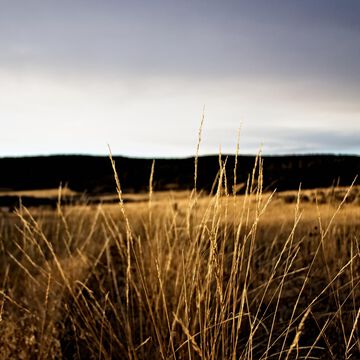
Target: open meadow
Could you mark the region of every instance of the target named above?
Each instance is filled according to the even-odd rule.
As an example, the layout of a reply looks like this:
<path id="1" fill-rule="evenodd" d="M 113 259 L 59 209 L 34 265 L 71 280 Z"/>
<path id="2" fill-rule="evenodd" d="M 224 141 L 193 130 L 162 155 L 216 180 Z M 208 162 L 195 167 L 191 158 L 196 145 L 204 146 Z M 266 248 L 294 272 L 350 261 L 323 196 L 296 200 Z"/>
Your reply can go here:
<path id="1" fill-rule="evenodd" d="M 360 360 L 360 0 L 239 0 L 133 1 L 111 0 L 0 0 L 0 360 Z"/>
<path id="2" fill-rule="evenodd" d="M 14 211 L 5 208 L 0 215 L 0 359 L 7 359 L 338 359 L 358 359 L 360 355 L 360 288 L 360 188 L 355 185 L 351 187 L 271 193 L 262 191 L 262 169 L 255 169 L 241 195 L 235 192 L 236 187 L 227 188 L 224 168 L 220 166 L 219 175 L 210 194 L 200 191 L 154 192 L 152 188 L 153 172 L 150 177 L 149 193 L 123 195 L 120 182 L 115 181 L 118 194 L 105 197 L 99 203 L 87 202 L 85 198 L 71 205 L 62 203 L 62 196 L 74 194 L 68 189 L 48 190 L 47 196 L 57 198 L 57 208 L 19 206 Z M 46 190 L 14 195 L 44 196 Z"/>

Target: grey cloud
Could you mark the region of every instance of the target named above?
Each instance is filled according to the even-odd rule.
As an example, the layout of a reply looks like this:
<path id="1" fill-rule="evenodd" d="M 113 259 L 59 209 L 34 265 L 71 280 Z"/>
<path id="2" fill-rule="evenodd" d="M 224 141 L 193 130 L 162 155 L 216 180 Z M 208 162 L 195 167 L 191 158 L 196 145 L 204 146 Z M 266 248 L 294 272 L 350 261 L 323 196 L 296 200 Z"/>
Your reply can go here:
<path id="1" fill-rule="evenodd" d="M 245 150 L 245 152 L 255 152 L 263 148 L 265 154 L 281 154 L 304 153 L 343 153 L 356 154 L 360 153 L 360 148 L 359 135 L 358 131 L 343 131 L 335 129 L 330 130 L 310 129 L 306 130 L 299 128 L 283 128 L 264 126 L 260 129 L 256 130 L 244 131 L 241 137 L 240 148 Z M 208 131 L 207 138 L 208 144 L 221 144 L 225 151 L 233 152 L 235 148 L 236 132 L 236 128 L 230 129 L 216 128 Z M 216 147 L 207 145 L 207 151 L 212 152 L 216 151 Z"/>
<path id="2" fill-rule="evenodd" d="M 19 1 L 8 2 L 0 18 L 0 41 L 1 49 L 0 62 L 3 66 L 53 68 L 59 71 L 101 72 L 137 74 L 171 74 L 214 77 L 259 77 L 269 75 L 284 77 L 309 76 L 340 78 L 349 78 L 360 72 L 360 37 L 358 33 L 337 31 L 337 24 L 343 24 L 346 18 L 353 22 L 355 2 L 338 5 L 336 10 L 332 1 L 305 1 L 301 2 L 289 1 L 260 2 L 240 1 L 219 2 L 215 1 L 154 1 L 150 2 L 96 1 Z"/>

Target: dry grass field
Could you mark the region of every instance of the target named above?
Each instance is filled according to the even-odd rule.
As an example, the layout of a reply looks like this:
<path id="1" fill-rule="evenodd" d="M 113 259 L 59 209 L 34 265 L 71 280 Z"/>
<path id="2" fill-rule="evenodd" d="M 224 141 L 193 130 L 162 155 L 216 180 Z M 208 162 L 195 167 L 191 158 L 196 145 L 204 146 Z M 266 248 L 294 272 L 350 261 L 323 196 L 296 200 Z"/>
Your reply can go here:
<path id="1" fill-rule="evenodd" d="M 205 194 L 200 191 L 154 193 L 151 174 L 148 194 L 126 196 L 117 181 L 118 204 L 92 204 L 62 205 L 60 195 L 57 209 L 19 207 L 14 213 L 3 212 L 0 216 L 0 359 L 315 359 L 360 359 L 360 243 L 360 187 L 279 193 L 262 193 L 262 166 L 254 168 L 244 195 L 238 195 L 226 187 L 225 164 L 221 163 L 218 179 L 212 194 Z M 133 202 L 123 202 L 131 197 Z"/>

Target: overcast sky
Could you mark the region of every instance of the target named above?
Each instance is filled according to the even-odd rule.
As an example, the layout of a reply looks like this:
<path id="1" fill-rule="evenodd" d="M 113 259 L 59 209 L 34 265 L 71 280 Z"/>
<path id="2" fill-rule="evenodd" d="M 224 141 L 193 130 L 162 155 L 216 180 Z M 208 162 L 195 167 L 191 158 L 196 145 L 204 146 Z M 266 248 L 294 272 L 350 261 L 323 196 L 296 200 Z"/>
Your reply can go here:
<path id="1" fill-rule="evenodd" d="M 158 157 L 188 156 L 195 153 L 197 131 L 205 104 L 205 120 L 201 154 L 217 153 L 220 145 L 223 153 L 235 152 L 238 127 L 241 123 L 241 153 L 254 153 L 262 146 L 265 154 L 304 153 L 360 153 L 360 0 L 248 0 L 190 0 L 130 0 L 0 0 L 0 156 L 65 153 L 107 154 L 107 144 L 119 155 Z"/>

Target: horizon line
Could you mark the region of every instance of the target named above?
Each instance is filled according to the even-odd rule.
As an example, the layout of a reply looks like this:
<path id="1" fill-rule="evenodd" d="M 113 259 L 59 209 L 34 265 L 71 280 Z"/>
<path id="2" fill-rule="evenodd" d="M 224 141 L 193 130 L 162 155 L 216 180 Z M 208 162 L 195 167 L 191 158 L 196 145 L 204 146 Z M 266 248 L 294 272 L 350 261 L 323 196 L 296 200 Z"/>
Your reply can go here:
<path id="1" fill-rule="evenodd" d="M 238 153 L 237 156 L 240 157 L 255 157 L 261 153 L 261 157 L 290 157 L 313 156 L 341 156 L 360 157 L 360 154 L 352 153 L 330 152 L 313 152 L 293 153 L 275 154 L 277 153 L 264 154 L 259 152 L 257 153 Z M 57 157 L 95 157 L 102 158 L 109 157 L 109 154 L 76 153 L 52 153 L 48 154 L 12 155 L 7 155 L 1 156 L 0 154 L 0 159 L 17 159 L 34 158 Z M 112 154 L 113 157 L 119 157 L 131 159 L 158 160 L 180 160 L 184 159 L 195 158 L 196 156 L 195 154 L 190 155 L 176 156 L 157 156 L 153 157 L 149 156 L 124 155 L 118 154 Z M 208 157 L 218 157 L 220 154 L 218 153 L 206 153 L 204 154 L 198 155 L 199 158 Z M 221 153 L 221 157 L 222 156 L 235 156 L 235 153 Z"/>

